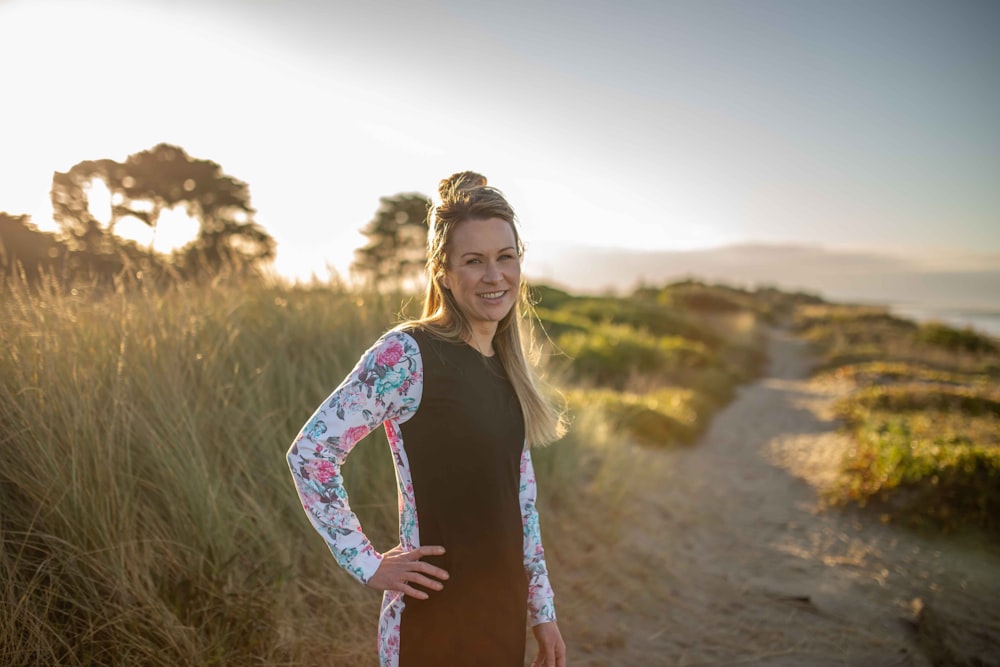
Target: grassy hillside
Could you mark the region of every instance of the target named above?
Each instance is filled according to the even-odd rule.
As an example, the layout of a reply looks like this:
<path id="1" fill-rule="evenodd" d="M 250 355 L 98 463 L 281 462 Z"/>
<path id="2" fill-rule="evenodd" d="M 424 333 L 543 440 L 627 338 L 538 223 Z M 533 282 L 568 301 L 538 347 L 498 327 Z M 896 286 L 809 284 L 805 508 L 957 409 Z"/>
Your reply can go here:
<path id="1" fill-rule="evenodd" d="M 873 506 L 888 520 L 898 520 L 911 525 L 947 530 L 972 527 L 1000 535 L 1000 347 L 995 340 L 970 329 L 958 329 L 939 323 L 918 324 L 891 315 L 881 308 L 823 305 L 803 308 L 796 317 L 797 326 L 823 353 L 823 371 L 855 382 L 857 389 L 839 405 L 839 412 L 858 443 L 844 462 L 842 480 L 831 495 L 835 502 Z"/>
<path id="2" fill-rule="evenodd" d="M 537 313 L 547 338 L 550 368 L 561 378 L 571 410 L 601 412 L 604 422 L 637 443 L 659 446 L 694 442 L 716 410 L 730 400 L 734 387 L 758 375 L 765 361 L 762 327 L 790 314 L 797 303 L 812 302 L 812 298 L 768 290 L 754 292 L 684 281 L 659 288 L 642 288 L 628 298 L 576 296 L 550 288 L 537 289 Z"/>
<path id="3" fill-rule="evenodd" d="M 4 665 L 371 664 L 379 595 L 341 573 L 302 513 L 283 456 L 296 431 L 377 336 L 398 319 L 399 299 L 351 293 L 337 286 L 294 287 L 222 280 L 155 291 L 138 285 L 112 293 L 78 287 L 67 293 L 53 283 L 34 291 L 15 281 L 0 285 L 0 314 L 4 343 L 0 366 L 0 660 Z M 570 437 L 536 454 L 543 528 L 564 623 L 585 619 L 592 577 L 615 563 L 594 553 L 616 541 L 631 480 L 643 473 L 641 456 L 630 454 L 638 441 L 660 445 L 691 440 L 738 383 L 752 377 L 762 358 L 756 324 L 765 310 L 744 292 L 742 304 L 724 311 L 671 301 L 691 288 L 682 286 L 620 299 L 594 299 L 541 289 L 539 312 L 552 340 L 543 345 L 549 376 L 567 394 L 574 424 Z M 355 450 L 344 472 L 354 507 L 380 550 L 395 545 L 396 505 L 392 467 L 382 434 Z M 742 293 L 700 288 L 724 301 Z"/>
<path id="4" fill-rule="evenodd" d="M 0 369 L 0 660 L 4 665 L 371 664 L 379 593 L 361 587 L 339 571 L 299 506 L 284 460 L 285 450 L 303 422 L 377 336 L 398 319 L 401 299 L 350 292 L 334 284 L 303 287 L 223 280 L 152 291 L 139 285 L 111 293 L 79 287 L 66 293 L 56 284 L 30 290 L 16 281 L 0 285 L 0 322 L 4 340 Z M 688 282 L 642 290 L 623 298 L 582 296 L 542 287 L 536 290 L 540 352 L 548 378 L 566 398 L 573 427 L 565 440 L 536 453 L 542 523 L 561 619 L 568 627 L 584 627 L 602 582 L 621 576 L 607 546 L 619 542 L 633 506 L 629 493 L 650 470 L 655 448 L 692 442 L 740 383 L 755 377 L 763 363 L 762 326 L 790 318 L 824 353 L 826 371 L 854 379 L 860 388 L 841 407 L 859 442 L 838 490 L 840 500 L 880 505 L 888 515 L 942 525 L 994 526 L 997 512 L 998 357 L 994 342 L 970 332 L 910 323 L 877 311 L 820 304 L 813 298 L 767 290 L 753 292 Z M 379 549 L 392 547 L 396 530 L 394 479 L 384 436 L 377 434 L 353 453 L 345 471 L 352 504 Z"/>

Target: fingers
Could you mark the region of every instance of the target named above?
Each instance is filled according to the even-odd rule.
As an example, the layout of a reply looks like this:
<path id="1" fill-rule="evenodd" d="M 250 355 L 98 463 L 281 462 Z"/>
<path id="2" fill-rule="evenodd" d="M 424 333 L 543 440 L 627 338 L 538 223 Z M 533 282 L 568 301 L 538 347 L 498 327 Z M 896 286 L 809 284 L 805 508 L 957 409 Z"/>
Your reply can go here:
<path id="1" fill-rule="evenodd" d="M 532 663 L 532 667 L 557 667 L 557 663 L 554 658 L 552 658 L 543 653 L 539 653 Z M 565 662 L 559 664 L 559 667 L 565 667 Z"/>
<path id="2" fill-rule="evenodd" d="M 431 576 L 443 580 L 447 580 L 449 576 L 448 572 L 441 568 L 421 561 L 417 561 L 412 564 L 411 571 L 422 574 Z"/>
<path id="3" fill-rule="evenodd" d="M 532 667 L 558 667 L 565 667 L 565 661 L 558 662 L 551 647 L 547 649 L 540 648 L 531 666 Z"/>
<path id="4" fill-rule="evenodd" d="M 424 557 L 429 556 L 442 555 L 446 552 L 443 546 L 422 546 L 404 554 L 408 560 L 418 560 Z"/>
<path id="5" fill-rule="evenodd" d="M 402 558 L 410 562 L 409 570 L 417 573 L 421 573 L 442 580 L 447 580 L 450 576 L 444 569 L 422 561 L 420 559 L 427 556 L 442 555 L 446 552 L 442 546 L 421 546 L 414 550 L 402 555 Z"/>
<path id="6" fill-rule="evenodd" d="M 556 624 L 552 621 L 535 625 L 533 629 L 538 645 L 538 651 L 532 667 L 566 667 L 566 647 Z"/>
<path id="7" fill-rule="evenodd" d="M 417 573 L 411 573 L 406 579 L 405 583 L 412 584 L 417 584 L 426 588 L 439 591 L 443 590 L 444 586 L 441 582 Z"/>
<path id="8" fill-rule="evenodd" d="M 423 546 L 408 552 L 403 552 L 400 546 L 384 553 L 380 566 L 366 584 L 371 587 L 382 590 L 400 591 L 409 596 L 423 600 L 429 598 L 428 593 L 415 587 L 419 586 L 430 591 L 443 591 L 443 581 L 449 579 L 449 574 L 443 569 L 420 560 L 421 557 L 445 554 L 445 549 L 440 546 Z"/>
<path id="9" fill-rule="evenodd" d="M 429 598 L 428 594 L 407 584 L 404 584 L 397 588 L 407 596 L 422 600 L 425 600 Z"/>

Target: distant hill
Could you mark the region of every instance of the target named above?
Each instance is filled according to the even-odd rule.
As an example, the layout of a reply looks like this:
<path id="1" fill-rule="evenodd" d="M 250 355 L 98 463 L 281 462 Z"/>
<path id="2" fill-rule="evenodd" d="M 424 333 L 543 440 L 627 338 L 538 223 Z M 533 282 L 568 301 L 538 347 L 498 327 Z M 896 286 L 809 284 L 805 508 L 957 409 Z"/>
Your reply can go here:
<path id="1" fill-rule="evenodd" d="M 597 248 L 555 243 L 538 243 L 529 247 L 526 269 L 531 278 L 562 284 L 574 290 L 587 291 L 628 290 L 640 283 L 661 284 L 666 281 L 690 277 L 748 287 L 765 285 L 817 293 L 826 298 L 838 300 L 1000 310 L 1000 255 L 945 256 L 920 260 L 870 253 L 832 250 L 816 246 L 748 244 L 689 251 L 636 251 L 612 248 Z"/>

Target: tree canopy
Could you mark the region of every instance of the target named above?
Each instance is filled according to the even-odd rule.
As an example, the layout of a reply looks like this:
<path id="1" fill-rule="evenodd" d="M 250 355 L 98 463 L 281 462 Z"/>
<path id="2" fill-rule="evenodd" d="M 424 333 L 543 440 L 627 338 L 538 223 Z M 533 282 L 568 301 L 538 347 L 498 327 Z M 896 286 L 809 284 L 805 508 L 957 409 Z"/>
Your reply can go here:
<path id="1" fill-rule="evenodd" d="M 33 276 L 44 270 L 51 270 L 65 254 L 65 246 L 52 234 L 39 231 L 27 215 L 13 215 L 0 211 L 0 266 L 6 267 L 20 264 L 20 268 Z"/>
<path id="2" fill-rule="evenodd" d="M 188 272 L 217 268 L 229 259 L 245 266 L 273 258 L 275 247 L 273 239 L 255 220 L 247 184 L 224 173 L 216 162 L 191 157 L 181 148 L 167 144 L 160 144 L 150 149 L 130 155 L 123 163 L 107 159 L 81 161 L 66 172 L 54 172 L 51 195 L 54 218 L 61 227 L 71 248 L 93 254 L 109 254 L 122 244 L 114 233 L 115 225 L 125 217 L 133 217 L 156 230 L 162 212 L 183 204 L 186 213 L 199 223 L 198 236 L 182 248 L 175 250 L 169 259 L 177 267 Z M 94 179 L 101 179 L 111 195 L 111 215 L 107 222 L 99 221 L 90 209 L 87 191 Z"/>
<path id="3" fill-rule="evenodd" d="M 431 202 L 427 196 L 419 193 L 400 193 L 395 195 L 380 198 L 380 205 L 373 218 L 360 231 L 369 239 L 364 246 L 356 250 L 351 270 L 355 278 L 368 286 L 384 290 L 414 290 L 422 284 L 427 255 L 427 217 Z"/>

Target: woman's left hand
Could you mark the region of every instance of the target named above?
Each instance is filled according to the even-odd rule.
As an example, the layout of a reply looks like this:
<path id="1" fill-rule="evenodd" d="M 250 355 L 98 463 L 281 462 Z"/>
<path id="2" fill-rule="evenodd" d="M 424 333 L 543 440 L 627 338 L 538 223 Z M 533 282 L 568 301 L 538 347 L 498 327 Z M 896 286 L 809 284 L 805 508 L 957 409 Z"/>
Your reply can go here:
<path id="1" fill-rule="evenodd" d="M 531 628 L 538 644 L 538 652 L 531 667 L 566 667 L 566 646 L 555 621 L 537 624 Z"/>

